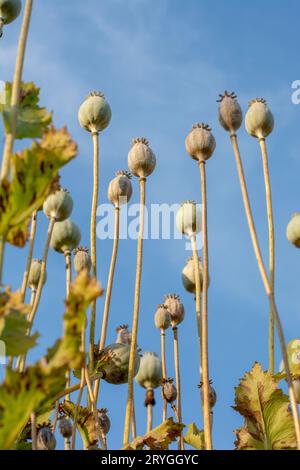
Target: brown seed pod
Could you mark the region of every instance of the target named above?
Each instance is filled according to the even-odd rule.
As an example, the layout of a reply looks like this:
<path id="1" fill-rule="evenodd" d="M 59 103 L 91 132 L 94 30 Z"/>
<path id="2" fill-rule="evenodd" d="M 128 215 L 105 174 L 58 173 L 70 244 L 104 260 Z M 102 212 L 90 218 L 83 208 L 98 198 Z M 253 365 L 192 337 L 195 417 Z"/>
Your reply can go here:
<path id="1" fill-rule="evenodd" d="M 210 380 L 209 387 L 209 402 L 210 408 L 213 408 L 215 405 L 217 400 L 217 396 L 216 392 L 214 388 L 211 384 L 213 383 Z M 202 402 L 203 400 L 203 383 L 201 382 L 199 386 L 198 384 L 198 387 L 200 390 Z"/>
<path id="2" fill-rule="evenodd" d="M 111 423 L 109 418 L 107 414 L 108 412 L 109 411 L 105 408 L 100 408 L 102 409 L 98 410 L 98 414 L 100 430 L 106 435 L 108 434 L 111 426 Z"/>
<path id="3" fill-rule="evenodd" d="M 171 316 L 166 305 L 162 304 L 157 306 L 157 311 L 156 309 L 154 320 L 156 328 L 163 330 L 165 330 L 169 328 L 171 324 Z"/>
<path id="4" fill-rule="evenodd" d="M 72 435 L 73 425 L 72 426 L 72 421 L 64 416 L 60 418 L 58 422 L 58 428 L 61 435 L 66 439 L 70 439 Z"/>
<path id="5" fill-rule="evenodd" d="M 85 268 L 89 272 L 90 272 L 91 266 L 91 258 L 89 254 L 89 249 L 86 247 L 82 247 L 80 246 L 73 251 L 74 257 L 74 267 L 75 271 L 77 274 L 84 270 Z"/>
<path id="6" fill-rule="evenodd" d="M 150 175 L 154 171 L 156 164 L 156 159 L 155 155 L 150 147 L 147 139 L 143 138 L 137 138 L 132 141 L 132 145 L 130 150 L 128 154 L 128 166 L 133 175 L 144 178 Z"/>
<path id="7" fill-rule="evenodd" d="M 123 324 L 125 325 L 121 325 L 116 329 L 117 335 L 116 343 L 121 344 L 125 344 L 130 345 L 131 343 L 132 334 L 131 333 L 128 328 L 129 328 L 128 324 Z"/>
<path id="8" fill-rule="evenodd" d="M 175 401 L 177 398 L 177 390 L 174 384 L 174 380 L 172 378 L 162 379 L 162 397 L 168 402 L 166 403 L 171 403 Z"/>
<path id="9" fill-rule="evenodd" d="M 212 155 L 216 147 L 216 142 L 214 137 L 209 126 L 203 123 L 201 124 L 197 123 L 191 127 L 192 129 L 186 138 L 185 143 L 186 149 L 188 153 L 191 157 L 199 162 L 208 160 Z"/>
<path id="10" fill-rule="evenodd" d="M 130 173 L 126 171 L 118 171 L 115 178 L 109 183 L 108 192 L 108 199 L 113 203 L 115 207 L 118 207 L 129 202 L 131 198 L 132 194 L 132 188 L 131 177 L 132 177 Z"/>
<path id="11" fill-rule="evenodd" d="M 180 324 L 184 319 L 185 315 L 185 310 L 183 305 L 180 300 L 180 297 L 176 294 L 169 294 L 165 296 L 164 306 L 165 305 L 166 306 L 171 316 L 171 323 L 173 328 Z"/>
<path id="12" fill-rule="evenodd" d="M 219 94 L 220 98 L 218 101 L 220 103 L 219 108 L 219 121 L 222 127 L 227 131 L 234 133 L 240 128 L 243 120 L 243 116 L 241 108 L 237 101 L 235 93 L 230 93 L 225 91 L 223 95 Z"/>

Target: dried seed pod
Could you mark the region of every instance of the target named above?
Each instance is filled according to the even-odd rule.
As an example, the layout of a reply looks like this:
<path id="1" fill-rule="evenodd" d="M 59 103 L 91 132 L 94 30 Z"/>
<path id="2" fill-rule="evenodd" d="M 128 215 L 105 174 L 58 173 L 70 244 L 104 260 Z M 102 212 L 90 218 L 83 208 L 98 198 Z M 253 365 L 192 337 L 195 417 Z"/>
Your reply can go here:
<path id="1" fill-rule="evenodd" d="M 107 414 L 108 412 L 109 411 L 105 408 L 101 408 L 98 412 L 99 424 L 101 432 L 106 435 L 108 434 L 111 426 L 111 423 L 109 418 Z"/>
<path id="2" fill-rule="evenodd" d="M 180 300 L 180 297 L 176 294 L 169 294 L 165 296 L 164 306 L 165 305 L 166 306 L 171 316 L 171 323 L 173 328 L 180 324 L 184 319 L 185 315 L 185 310 L 183 305 Z"/>
<path id="3" fill-rule="evenodd" d="M 170 312 L 169 312 L 167 307 L 163 304 L 159 305 L 158 304 L 157 311 L 156 309 L 154 320 L 156 328 L 160 329 L 161 330 L 165 330 L 169 328 L 171 324 L 171 317 Z"/>
<path id="4" fill-rule="evenodd" d="M 50 450 L 55 450 L 56 446 L 56 439 L 50 427 L 46 426 L 45 427 L 41 427 L 37 435 L 37 450 L 44 451 Z"/>
<path id="5" fill-rule="evenodd" d="M 209 387 L 209 403 L 211 410 L 215 405 L 217 400 L 217 396 L 216 392 L 214 388 L 210 382 Z M 198 386 L 200 388 L 201 398 L 203 403 L 204 398 L 203 385 L 202 383 Z"/>
<path id="6" fill-rule="evenodd" d="M 182 203 L 176 215 L 176 224 L 179 232 L 184 234 L 189 237 L 196 234 L 200 232 L 202 227 L 202 214 L 200 208 L 195 201 L 187 200 Z"/>
<path id="7" fill-rule="evenodd" d="M 185 143 L 187 153 L 194 159 L 199 162 L 208 160 L 212 155 L 216 147 L 216 142 L 214 137 L 209 126 L 203 123 L 201 124 L 197 123 L 191 127 L 192 129 L 186 138 Z"/>
<path id="8" fill-rule="evenodd" d="M 173 403 L 177 398 L 177 390 L 174 384 L 174 380 L 172 378 L 162 379 L 162 396 L 167 402 L 168 403 Z"/>
<path id="9" fill-rule="evenodd" d="M 195 278 L 195 274 L 194 261 L 193 257 L 190 257 L 187 261 L 187 263 L 183 269 L 182 272 L 182 281 L 184 286 L 187 291 L 191 293 L 195 293 L 196 291 Z M 202 263 L 200 258 L 199 256 L 199 260 L 200 280 L 201 288 L 202 290 L 203 276 L 203 268 Z"/>
<path id="10" fill-rule="evenodd" d="M 161 384 L 162 378 L 162 366 L 161 361 L 157 354 L 153 352 L 145 352 L 142 356 L 140 362 L 140 366 L 137 374 L 135 379 L 137 383 L 142 387 L 146 389 L 152 389 L 156 388 Z"/>
<path id="11" fill-rule="evenodd" d="M 79 109 L 78 116 L 79 122 L 81 127 L 92 133 L 97 133 L 105 129 L 109 125 L 112 115 L 110 106 L 101 92 L 92 92 L 86 99 L 82 104 Z"/>
<path id="12" fill-rule="evenodd" d="M 132 141 L 132 145 L 130 150 L 128 154 L 128 166 L 130 170 L 135 176 L 140 177 L 146 177 L 150 175 L 154 171 L 156 164 L 156 159 L 155 155 L 151 149 L 148 141 L 144 138 L 137 138 Z"/>
<path id="13" fill-rule="evenodd" d="M 221 99 L 217 100 L 220 102 L 219 109 L 219 121 L 222 127 L 227 131 L 234 133 L 240 128 L 243 120 L 243 116 L 241 108 L 238 102 L 237 102 L 235 93 L 229 93 L 225 90 L 224 95 L 219 95 Z"/>
<path id="14" fill-rule="evenodd" d="M 251 135 L 259 139 L 267 137 L 272 131 L 274 127 L 274 119 L 272 113 L 268 107 L 266 101 L 262 98 L 256 98 L 249 102 L 249 108 L 246 114 L 245 119 L 245 124 L 247 132 Z"/>
<path id="15" fill-rule="evenodd" d="M 123 384 L 128 382 L 128 373 L 130 350 L 130 346 L 126 344 L 115 343 L 106 347 L 102 352 L 109 354 L 110 358 L 105 365 L 103 371 L 103 379 L 107 382 L 111 384 Z M 135 357 L 134 371 L 134 375 L 136 375 L 139 369 L 140 363 L 140 359 L 139 352 L 137 349 Z M 97 360 L 98 346 L 96 346 L 96 353 L 95 364 Z"/>
<path id="16" fill-rule="evenodd" d="M 4 25 L 8 24 L 12 22 L 19 16 L 22 6 L 21 0 L 0 0 L 0 37 L 2 37 L 3 32 L 2 30 Z"/>
<path id="17" fill-rule="evenodd" d="M 56 221 L 62 221 L 68 218 L 72 212 L 73 206 L 73 200 L 68 191 L 64 189 L 60 188 L 54 192 L 49 195 L 44 202 L 43 206 L 43 210 L 45 214 L 48 218 L 55 218 Z"/>
<path id="18" fill-rule="evenodd" d="M 69 419 L 65 417 L 63 417 L 59 419 L 58 424 L 58 428 L 61 435 L 66 439 L 70 439 L 72 435 L 73 428 L 72 421 Z"/>
<path id="19" fill-rule="evenodd" d="M 74 255 L 74 268 L 76 273 L 78 274 L 85 269 L 89 272 L 90 272 L 91 266 L 91 258 L 89 254 L 89 251 L 87 247 L 81 247 L 81 246 L 77 248 L 76 247 L 73 253 Z"/>
<path id="20" fill-rule="evenodd" d="M 54 226 L 51 239 L 50 246 L 56 251 L 62 253 L 70 252 L 76 248 L 80 242 L 81 237 L 81 233 L 79 227 L 73 222 L 69 219 L 68 219 L 61 222 L 57 222 Z"/>
<path id="21" fill-rule="evenodd" d="M 128 203 L 131 198 L 132 194 L 132 190 L 131 175 L 128 171 L 118 171 L 115 178 L 109 183 L 108 192 L 108 199 L 117 207 L 124 204 Z"/>
<path id="22" fill-rule="evenodd" d="M 286 233 L 287 238 L 289 242 L 293 244 L 295 247 L 300 248 L 300 212 L 296 212 L 298 213 L 293 214 L 291 219 L 287 226 Z"/>
<path id="23" fill-rule="evenodd" d="M 116 329 L 117 335 L 116 343 L 121 344 L 125 344 L 130 345 L 131 343 L 132 334 L 131 333 L 128 328 L 128 325 L 126 324 L 122 325 L 121 325 Z"/>
<path id="24" fill-rule="evenodd" d="M 36 290 L 38 286 L 41 273 L 41 268 L 42 260 L 36 259 L 32 259 L 31 263 L 28 280 L 28 285 L 31 290 Z M 44 280 L 44 284 L 45 284 L 47 277 L 47 273 L 45 273 Z"/>

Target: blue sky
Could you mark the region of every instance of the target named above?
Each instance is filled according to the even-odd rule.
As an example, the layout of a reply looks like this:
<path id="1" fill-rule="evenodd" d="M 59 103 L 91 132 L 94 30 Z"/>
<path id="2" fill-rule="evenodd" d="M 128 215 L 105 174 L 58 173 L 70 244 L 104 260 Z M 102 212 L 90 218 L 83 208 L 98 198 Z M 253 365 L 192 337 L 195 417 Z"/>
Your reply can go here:
<path id="1" fill-rule="evenodd" d="M 58 127 L 66 123 L 79 146 L 79 155 L 62 173 L 62 184 L 70 190 L 74 201 L 73 220 L 81 227 L 83 244 L 89 244 L 89 223 L 92 186 L 92 150 L 90 136 L 80 128 L 77 119 L 78 107 L 90 90 L 102 90 L 112 107 L 113 117 L 110 127 L 101 135 L 100 202 L 107 202 L 107 186 L 115 171 L 126 167 L 131 138 L 146 135 L 157 157 L 157 169 L 148 180 L 147 203 L 176 203 L 188 199 L 201 200 L 197 165 L 185 153 L 184 140 L 193 122 L 204 121 L 211 125 L 217 142 L 215 154 L 207 165 L 209 240 L 210 257 L 209 328 L 210 372 L 219 397 L 214 412 L 214 445 L 216 449 L 233 448 L 234 429 L 242 424 L 242 419 L 230 408 L 234 401 L 234 388 L 243 374 L 257 360 L 267 367 L 268 306 L 254 257 L 244 214 L 235 165 L 228 136 L 218 123 L 216 98 L 226 89 L 236 91 L 244 112 L 251 97 L 262 96 L 267 99 L 275 118 L 275 130 L 268 140 L 276 232 L 276 276 L 277 298 L 287 340 L 299 336 L 299 286 L 300 264 L 299 253 L 286 241 L 285 230 L 291 214 L 300 208 L 298 174 L 300 167 L 298 154 L 300 135 L 298 130 L 300 107 L 291 103 L 291 83 L 299 78 L 298 53 L 298 2 L 262 2 L 255 0 L 251 2 L 204 0 L 97 0 L 35 1 L 24 72 L 24 81 L 34 80 L 41 88 L 41 102 L 54 112 L 54 122 Z M 160 339 L 152 321 L 156 306 L 169 291 L 180 294 L 186 309 L 186 318 L 179 330 L 180 342 L 184 422 L 202 426 L 198 390 L 197 339 L 193 297 L 184 291 L 181 282 L 181 271 L 188 256 L 182 240 L 160 241 L 146 240 L 141 296 L 139 343 L 144 350 L 160 351 Z M 31 360 L 38 358 L 61 333 L 65 281 L 64 258 L 52 251 L 49 257 L 48 278 L 35 326 L 41 334 L 39 345 L 32 353 Z M 133 301 L 136 241 L 121 241 L 111 308 L 108 340 L 114 342 L 116 327 L 122 323 L 131 323 Z M 239 133 L 241 150 L 263 253 L 267 261 L 267 225 L 261 159 L 258 144 L 242 127 Z M 118 448 L 121 444 L 127 386 L 114 387 L 103 384 L 101 405 L 109 409 L 113 427 L 107 441 L 111 447 Z M 6 28 L 0 47 L 0 80 L 12 80 L 20 19 Z M 6 254 L 5 281 L 15 288 L 20 286 L 27 250 L 9 249 Z M 112 240 L 98 242 L 98 264 L 102 284 L 106 284 Z M 143 406 L 144 391 L 136 388 L 136 405 L 138 409 L 138 434 L 144 433 L 146 426 L 146 411 Z M 47 221 L 40 213 L 35 257 L 41 257 Z M 168 373 L 173 376 L 171 331 L 167 339 Z M 160 423 L 161 403 L 158 392 L 154 423 Z M 98 332 L 100 327 L 103 298 L 98 303 Z M 133 203 L 138 201 L 138 183 L 134 180 Z M 276 364 L 281 360 L 277 345 Z"/>

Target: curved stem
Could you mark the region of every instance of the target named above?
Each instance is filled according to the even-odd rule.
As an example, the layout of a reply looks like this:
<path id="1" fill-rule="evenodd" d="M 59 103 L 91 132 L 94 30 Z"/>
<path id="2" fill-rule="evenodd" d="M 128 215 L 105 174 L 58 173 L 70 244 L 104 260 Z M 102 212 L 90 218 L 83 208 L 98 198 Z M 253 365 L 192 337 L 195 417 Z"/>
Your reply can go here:
<path id="1" fill-rule="evenodd" d="M 268 222 L 269 244 L 269 272 L 270 286 L 273 293 L 274 293 L 275 275 L 275 258 L 274 229 L 274 225 L 272 203 L 272 197 L 267 152 L 265 140 L 263 137 L 259 141 L 261 149 L 263 168 L 265 186 L 266 196 L 267 214 Z M 273 376 L 274 372 L 274 317 L 272 308 L 270 305 L 269 320 L 269 371 Z"/>
<path id="2" fill-rule="evenodd" d="M 31 218 L 31 224 L 29 242 L 29 248 L 26 265 L 25 271 L 23 277 L 22 285 L 21 289 L 22 301 L 24 302 L 26 296 L 26 292 L 28 281 L 30 270 L 33 254 L 34 244 L 36 231 L 37 219 L 37 211 L 34 211 Z"/>
<path id="3" fill-rule="evenodd" d="M 182 418 L 181 395 L 181 384 L 180 375 L 179 354 L 178 333 L 178 329 L 175 325 L 172 329 L 173 330 L 173 334 L 174 356 L 174 361 L 175 375 L 177 391 L 177 410 L 178 422 L 182 424 Z M 184 450 L 183 441 L 182 433 L 179 438 L 178 445 L 180 450 Z"/>
<path id="4" fill-rule="evenodd" d="M 166 361 L 165 346 L 165 330 L 161 329 L 160 334 L 161 332 L 161 349 L 162 369 L 162 373 L 163 379 L 167 379 Z M 163 406 L 163 420 L 164 422 L 167 418 L 167 402 L 165 398 L 164 397 Z"/>
<path id="5" fill-rule="evenodd" d="M 147 407 L 147 433 L 151 431 L 153 426 L 153 408 L 152 404 L 148 404 Z"/>
<path id="6" fill-rule="evenodd" d="M 142 268 L 143 246 L 144 223 L 145 211 L 145 194 L 146 178 L 140 178 L 140 221 L 137 248 L 137 256 L 136 277 L 135 284 L 134 305 L 132 329 L 132 336 L 130 350 L 129 368 L 128 377 L 128 391 L 126 409 L 124 431 L 123 442 L 124 446 L 129 443 L 130 435 L 130 423 L 132 412 L 132 408 L 134 396 L 134 383 L 133 385 L 134 373 L 135 357 L 137 345 L 137 339 L 139 315 L 140 293 Z"/>
<path id="7" fill-rule="evenodd" d="M 297 449 L 300 450 L 300 429 L 299 416 L 295 392 L 292 381 L 292 377 L 290 371 L 282 326 L 272 290 L 263 261 L 255 227 L 246 183 L 236 134 L 232 134 L 231 139 L 239 177 L 243 200 L 252 242 L 259 269 L 267 296 L 269 300 L 272 309 L 279 338 L 281 351 L 285 369 L 288 386 L 292 412 L 297 442 Z"/>
<path id="8" fill-rule="evenodd" d="M 205 161 L 201 160 L 199 163 L 201 182 L 202 206 L 202 220 L 203 242 L 203 275 L 202 298 L 202 364 L 203 398 L 203 407 L 204 429 L 206 450 L 212 450 L 212 441 L 210 419 L 209 388 L 209 375 L 208 352 L 208 309 L 207 305 L 208 301 L 208 245 L 207 222 L 207 199 L 206 180 Z"/>
<path id="9" fill-rule="evenodd" d="M 21 81 L 23 69 L 26 46 L 32 10 L 33 0 L 27 0 L 25 5 L 23 18 L 18 47 L 18 51 L 16 60 L 11 99 L 10 132 L 6 134 L 5 144 L 2 163 L 1 174 L 1 180 L 9 177 L 10 159 L 11 155 L 13 152 L 13 147 L 15 138 L 17 122 L 18 107 L 19 103 L 21 87 Z"/>
<path id="10" fill-rule="evenodd" d="M 119 235 L 120 207 L 115 207 L 115 213 L 114 236 L 114 240 L 112 253 L 107 284 L 105 303 L 104 307 L 102 324 L 101 335 L 99 343 L 99 351 L 105 347 L 105 345 L 107 330 L 109 314 L 114 277 L 117 255 L 118 251 Z M 95 382 L 94 393 L 95 399 L 97 404 L 98 395 L 99 391 L 100 379 Z"/>

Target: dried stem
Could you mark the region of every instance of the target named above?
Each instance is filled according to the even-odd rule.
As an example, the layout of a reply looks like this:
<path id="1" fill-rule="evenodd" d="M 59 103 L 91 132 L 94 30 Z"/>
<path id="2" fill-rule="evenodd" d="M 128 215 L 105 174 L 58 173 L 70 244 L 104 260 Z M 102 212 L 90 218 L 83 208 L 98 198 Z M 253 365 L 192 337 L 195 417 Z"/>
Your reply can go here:
<path id="1" fill-rule="evenodd" d="M 151 431 L 152 430 L 153 422 L 153 406 L 152 404 L 148 404 L 147 407 L 147 433 Z"/>
<path id="2" fill-rule="evenodd" d="M 32 450 L 37 450 L 37 433 L 36 420 L 36 416 L 35 412 L 32 412 L 30 417 L 31 419 L 31 432 L 32 446 Z"/>
<path id="3" fill-rule="evenodd" d="M 300 450 L 300 429 L 298 408 L 290 370 L 288 360 L 283 331 L 274 296 L 263 261 L 255 227 L 245 179 L 244 172 L 239 149 L 236 134 L 231 134 L 231 139 L 239 177 L 240 183 L 246 215 L 250 233 L 255 254 L 262 279 L 266 293 L 273 311 L 274 318 L 279 338 L 282 356 L 286 373 L 286 379 L 288 384 L 289 394 L 296 436 L 298 450 Z"/>
<path id="4" fill-rule="evenodd" d="M 264 138 L 260 138 L 259 141 L 261 149 L 263 168 L 265 186 L 267 211 L 269 239 L 269 271 L 270 287 L 273 294 L 274 294 L 275 275 L 275 258 L 274 229 L 274 225 L 272 203 L 272 197 L 270 179 L 269 169 L 268 164 L 268 158 L 265 140 Z M 270 304 L 269 319 L 269 371 L 273 376 L 274 372 L 274 318 L 273 311 Z"/>
<path id="5" fill-rule="evenodd" d="M 71 256 L 71 252 L 67 249 L 64 253 L 65 258 L 66 270 L 66 299 L 68 300 L 70 292 L 70 290 L 72 279 L 72 273 Z M 70 369 L 66 372 L 67 383 L 66 381 L 66 388 L 69 388 L 71 380 L 71 376 Z M 64 442 L 65 446 L 65 450 L 71 450 L 70 438 L 65 438 Z M 66 400 L 70 400 L 70 396 L 68 393 L 66 396 Z"/>
<path id="6" fill-rule="evenodd" d="M 200 382 L 202 382 L 202 368 L 201 363 L 202 359 L 202 335 L 201 312 L 201 281 L 200 274 L 199 259 L 197 250 L 196 239 L 195 234 L 190 237 L 192 248 L 193 254 L 193 258 L 195 274 L 195 289 L 196 311 L 196 315 L 197 325 L 199 344 L 199 360 L 200 378 Z"/>
<path id="7" fill-rule="evenodd" d="M 174 356 L 174 363 L 175 373 L 177 392 L 177 412 L 178 422 L 182 424 L 182 419 L 181 396 L 181 388 L 180 373 L 179 356 L 178 333 L 178 329 L 175 325 L 172 329 L 173 330 L 173 334 Z M 182 450 L 184 449 L 183 439 L 182 434 L 181 434 L 178 441 L 179 449 Z"/>
<path id="8" fill-rule="evenodd" d="M 22 301 L 24 302 L 26 296 L 26 292 L 30 270 L 33 255 L 35 236 L 36 232 L 37 218 L 37 211 L 34 211 L 31 218 L 31 224 L 29 242 L 29 248 L 26 265 L 25 271 L 23 277 L 22 285 L 21 289 Z"/>
<path id="9" fill-rule="evenodd" d="M 13 149 L 16 131 L 18 109 L 21 87 L 21 83 L 24 61 L 27 40 L 32 10 L 33 0 L 27 0 L 25 6 L 23 19 L 20 34 L 13 82 L 12 89 L 11 101 L 10 132 L 6 134 L 5 144 L 2 163 L 1 174 L 1 180 L 9 177 L 10 163 L 10 159 Z"/>
<path id="10" fill-rule="evenodd" d="M 133 400 L 132 407 L 131 425 L 132 440 L 133 439 L 135 439 L 137 437 L 136 426 L 135 406 L 134 401 Z"/>
<path id="11" fill-rule="evenodd" d="M 140 177 L 140 221 L 137 248 L 137 256 L 136 277 L 135 284 L 134 305 L 132 329 L 132 337 L 130 351 L 128 382 L 128 391 L 123 440 L 124 446 L 129 443 L 130 435 L 130 425 L 134 395 L 134 382 L 133 384 L 134 375 L 135 357 L 137 345 L 138 322 L 139 318 L 140 291 L 141 283 L 142 266 L 143 246 L 144 221 L 145 203 L 145 194 L 146 178 Z"/>
<path id="12" fill-rule="evenodd" d="M 165 346 L 165 330 L 163 329 L 160 330 L 161 336 L 161 348 L 162 368 L 162 373 L 163 379 L 167 379 L 166 361 Z M 163 420 L 164 422 L 167 418 L 167 402 L 165 398 L 164 397 L 163 406 Z"/>
<path id="13" fill-rule="evenodd" d="M 3 267 L 4 255 L 5 245 L 5 241 L 4 237 L 1 236 L 0 239 L 0 288 L 3 287 L 3 283 L 2 279 L 3 273 Z"/>
<path id="14" fill-rule="evenodd" d="M 210 419 L 209 388 L 209 375 L 208 352 L 208 310 L 207 306 L 208 300 L 207 296 L 208 290 L 208 245 L 207 222 L 207 199 L 206 180 L 205 161 L 201 160 L 199 163 L 201 182 L 202 206 L 202 220 L 203 242 L 203 275 L 202 298 L 202 370 L 203 392 L 203 408 L 204 430 L 206 450 L 212 450 L 212 441 Z"/>
<path id="15" fill-rule="evenodd" d="M 85 335 L 86 325 L 82 328 L 81 337 L 81 352 L 83 353 L 84 357 L 84 362 L 81 370 L 81 374 L 80 387 L 77 399 L 76 406 L 74 414 L 73 426 L 71 442 L 72 442 L 71 447 L 72 450 L 75 450 L 76 446 L 76 431 L 78 416 L 85 384 L 85 370 L 86 366 L 85 361 Z"/>

